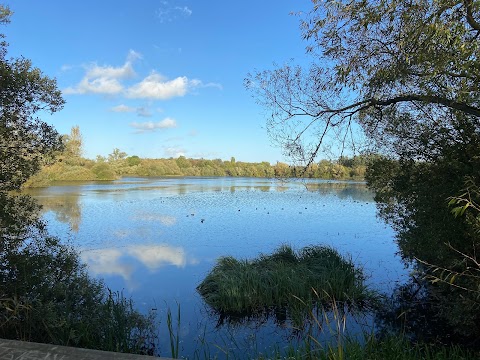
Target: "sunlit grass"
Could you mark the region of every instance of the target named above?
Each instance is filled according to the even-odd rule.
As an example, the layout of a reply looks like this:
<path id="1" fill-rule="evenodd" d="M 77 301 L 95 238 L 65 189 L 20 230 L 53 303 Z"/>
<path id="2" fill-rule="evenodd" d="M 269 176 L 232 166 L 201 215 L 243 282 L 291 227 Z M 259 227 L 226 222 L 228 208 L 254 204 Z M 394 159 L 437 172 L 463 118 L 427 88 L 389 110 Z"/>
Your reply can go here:
<path id="1" fill-rule="evenodd" d="M 352 305 L 361 305 L 371 300 L 373 293 L 367 289 L 364 283 L 364 276 L 361 269 L 357 268 L 350 259 L 343 257 L 335 250 L 326 246 L 309 246 L 295 252 L 290 246 L 283 245 L 270 255 L 261 255 L 257 258 L 252 260 L 239 260 L 232 257 L 223 257 L 218 260 L 216 265 L 197 288 L 207 304 L 220 313 L 227 315 L 249 315 L 275 309 L 285 309 L 290 316 L 303 309 L 310 311 L 312 307 L 331 303 L 332 299 Z"/>

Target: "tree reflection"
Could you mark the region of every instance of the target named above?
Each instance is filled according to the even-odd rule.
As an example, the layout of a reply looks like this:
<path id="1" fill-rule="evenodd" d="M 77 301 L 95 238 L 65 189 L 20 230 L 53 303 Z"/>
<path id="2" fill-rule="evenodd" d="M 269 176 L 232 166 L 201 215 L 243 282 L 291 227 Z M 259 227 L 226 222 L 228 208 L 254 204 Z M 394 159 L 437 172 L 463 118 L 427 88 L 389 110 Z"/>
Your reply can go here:
<path id="1" fill-rule="evenodd" d="M 55 214 L 56 220 L 69 225 L 71 230 L 78 233 L 82 218 L 82 214 L 80 202 L 80 194 L 77 192 L 71 192 L 69 193 L 64 193 L 49 197 L 38 197 L 37 200 L 42 207 L 42 211 L 43 213 L 51 211 Z"/>

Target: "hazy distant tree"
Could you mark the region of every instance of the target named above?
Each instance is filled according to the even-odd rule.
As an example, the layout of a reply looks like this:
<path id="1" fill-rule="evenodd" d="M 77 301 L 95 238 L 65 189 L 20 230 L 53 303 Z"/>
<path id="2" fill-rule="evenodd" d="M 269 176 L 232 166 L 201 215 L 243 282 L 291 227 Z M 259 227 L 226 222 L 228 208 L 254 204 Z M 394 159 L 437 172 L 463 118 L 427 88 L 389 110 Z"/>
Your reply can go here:
<path id="1" fill-rule="evenodd" d="M 118 148 L 114 148 L 111 154 L 108 155 L 108 161 L 111 162 L 121 160 L 127 157 L 127 153 L 119 150 Z"/>
<path id="2" fill-rule="evenodd" d="M 83 139 L 78 125 L 72 127 L 69 135 L 63 135 L 63 139 L 65 146 L 64 155 L 68 158 L 78 158 L 82 157 L 83 153 Z"/>
<path id="3" fill-rule="evenodd" d="M 289 165 L 285 163 L 279 162 L 278 161 L 274 167 L 274 173 L 275 177 L 282 178 L 290 177 L 291 175 L 291 171 Z"/>
<path id="4" fill-rule="evenodd" d="M 139 165 L 141 162 L 140 156 L 134 155 L 126 158 L 126 159 L 128 166 L 132 166 Z"/>
<path id="5" fill-rule="evenodd" d="M 176 159 L 176 163 L 180 169 L 182 169 L 189 168 L 191 165 L 190 161 L 184 156 L 180 156 Z"/>

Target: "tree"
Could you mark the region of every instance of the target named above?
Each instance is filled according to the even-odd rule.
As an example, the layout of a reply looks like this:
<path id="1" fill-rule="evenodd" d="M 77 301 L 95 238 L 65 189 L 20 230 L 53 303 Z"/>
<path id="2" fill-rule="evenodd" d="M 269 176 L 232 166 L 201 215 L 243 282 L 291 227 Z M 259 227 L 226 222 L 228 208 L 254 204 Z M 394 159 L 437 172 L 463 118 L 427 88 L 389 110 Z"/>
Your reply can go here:
<path id="1" fill-rule="evenodd" d="M 397 240 L 406 261 L 416 261 L 418 271 L 429 279 L 435 269 L 444 269 L 442 281 L 437 281 L 428 288 L 429 294 L 435 294 L 436 310 L 463 334 L 477 336 L 480 332 L 480 290 L 479 278 L 464 276 L 468 265 L 480 249 L 478 218 L 473 207 L 465 208 L 465 216 L 454 217 L 448 203 L 452 197 L 461 199 L 470 181 L 477 190 L 480 183 L 480 117 L 480 2 L 471 0 L 453 1 L 448 0 L 382 1 L 313 1 L 313 10 L 302 19 L 303 38 L 308 42 L 307 50 L 315 59 L 308 70 L 291 63 L 248 76 L 245 83 L 259 103 L 268 109 L 267 129 L 272 137 L 294 161 L 310 165 L 321 151 L 333 144 L 342 151 L 349 144 L 358 151 L 357 134 L 363 135 L 367 145 L 365 149 L 384 155 L 370 158 L 366 176 L 369 185 L 375 192 L 380 215 L 397 229 Z M 479 204 L 479 192 L 470 192 L 469 204 Z M 452 277 L 455 272 L 462 276 Z"/>
<path id="2" fill-rule="evenodd" d="M 83 153 L 83 138 L 81 134 L 80 129 L 78 125 L 71 127 L 70 135 L 63 135 L 63 141 L 65 145 L 64 153 L 67 158 L 71 158 L 75 159 L 81 158 Z"/>
<path id="3" fill-rule="evenodd" d="M 53 161 L 55 155 L 63 149 L 62 139 L 55 129 L 40 119 L 38 115 L 43 112 L 56 112 L 63 107 L 64 101 L 54 79 L 47 78 L 25 58 L 5 59 L 7 45 L 3 40 L 0 44 L 0 294 L 0 338 L 6 338 L 119 351 L 140 353 L 154 350 L 154 318 L 133 310 L 131 301 L 108 291 L 103 283 L 90 277 L 77 252 L 71 247 L 62 243 L 59 239 L 48 235 L 45 224 L 40 218 L 39 211 L 40 207 L 31 197 L 11 195 L 10 190 L 16 190 L 46 162 Z M 12 13 L 8 8 L 0 4 L 0 24 L 7 24 Z M 71 138 L 80 138 L 73 128 Z M 78 140 L 73 152 L 79 155 Z"/>
<path id="4" fill-rule="evenodd" d="M 0 191 L 17 190 L 32 175 L 39 171 L 44 161 L 51 161 L 54 154 L 62 149 L 61 139 L 55 129 L 37 117 L 38 112 L 47 112 L 54 113 L 63 107 L 64 101 L 61 96 L 61 92 L 57 89 L 55 80 L 44 76 L 38 68 L 34 68 L 29 60 L 23 58 L 11 59 L 5 59 L 7 44 L 3 43 L 0 46 Z M 7 23 L 11 13 L 8 8 L 0 5 L 0 23 Z"/>
<path id="5" fill-rule="evenodd" d="M 124 152 L 119 150 L 118 148 L 114 148 L 111 154 L 108 155 L 108 161 L 111 162 L 121 160 L 127 157 L 127 153 Z"/>
<path id="6" fill-rule="evenodd" d="M 270 110 L 267 127 L 271 135 L 291 157 L 308 164 L 312 162 L 330 136 L 345 143 L 357 128 L 353 124 L 359 124 L 376 146 L 385 151 L 403 152 L 412 150 L 418 158 L 430 156 L 415 149 L 415 145 L 424 141 L 423 136 L 435 129 L 454 140 L 458 132 L 451 129 L 452 115 L 462 113 L 478 126 L 480 113 L 479 92 L 480 68 L 478 64 L 480 27 L 477 21 L 479 3 L 472 0 L 459 1 L 433 0 L 375 2 L 362 0 L 327 2 L 315 0 L 313 10 L 302 22 L 303 36 L 309 43 L 307 49 L 317 60 L 307 71 L 298 66 L 287 65 L 248 76 L 245 83 L 260 103 Z"/>
<path id="7" fill-rule="evenodd" d="M 0 234 L 3 243 L 1 247 L 11 247 L 26 238 L 28 231 L 35 222 L 40 227 L 36 213 L 36 208 L 31 200 L 25 197 L 15 198 L 7 193 L 12 190 L 18 190 L 27 179 L 38 171 L 46 161 L 52 161 L 56 153 L 62 150 L 63 146 L 60 135 L 49 125 L 40 119 L 36 114 L 46 111 L 52 113 L 60 110 L 63 106 L 64 102 L 54 80 L 43 75 L 39 69 L 33 67 L 30 61 L 23 58 L 13 59 L 5 59 L 7 44 L 3 41 L 0 45 L 0 197 L 2 205 L 0 209 Z M 9 23 L 11 12 L 8 7 L 0 5 L 0 24 Z"/>

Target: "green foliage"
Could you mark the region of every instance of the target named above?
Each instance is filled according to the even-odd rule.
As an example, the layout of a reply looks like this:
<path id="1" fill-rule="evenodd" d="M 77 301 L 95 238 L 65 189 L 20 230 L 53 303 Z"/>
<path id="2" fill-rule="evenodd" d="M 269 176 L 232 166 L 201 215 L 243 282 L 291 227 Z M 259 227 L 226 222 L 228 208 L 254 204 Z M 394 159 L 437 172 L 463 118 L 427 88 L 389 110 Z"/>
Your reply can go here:
<path id="1" fill-rule="evenodd" d="M 154 315 L 143 315 L 133 309 L 131 301 L 118 294 L 111 294 L 102 283 L 89 277 L 76 252 L 58 239 L 48 235 L 45 224 L 40 218 L 38 204 L 28 196 L 17 196 L 10 190 L 17 190 L 45 164 L 46 175 L 38 174 L 43 181 L 48 182 L 53 172 L 58 180 L 62 177 L 88 177 L 89 168 L 80 167 L 88 162 L 81 160 L 81 138 L 78 127 L 72 129 L 72 134 L 64 138 L 66 145 L 65 149 L 61 138 L 53 128 L 37 117 L 41 111 L 53 113 L 61 109 L 64 103 L 55 81 L 45 76 L 25 58 L 6 60 L 6 45 L 3 41 L 0 45 L 0 285 L 0 337 L 4 338 L 88 347 L 98 349 L 151 354 L 155 350 Z M 0 4 L 0 24 L 8 22 L 11 11 Z M 63 151 L 64 162 L 51 165 L 55 156 Z"/>
<path id="2" fill-rule="evenodd" d="M 71 248 L 61 244 L 59 240 L 39 233 L 36 241 L 23 246 L 16 250 L 2 253 L 0 279 L 2 283 L 2 289 L 0 293 L 0 337 L 114 351 L 145 353 L 155 348 L 154 315 L 145 316 L 134 310 L 131 301 L 118 294 L 109 292 L 103 283 L 89 277 L 84 266 L 80 263 L 78 254 Z"/>
<path id="3" fill-rule="evenodd" d="M 318 164 L 312 164 L 307 168 L 290 166 L 285 163 L 278 163 L 272 167 L 269 162 L 253 163 L 231 161 L 196 159 L 188 159 L 182 156 L 176 159 L 142 159 L 136 155 L 114 160 L 111 156 L 108 161 L 99 155 L 95 161 L 77 157 L 68 157 L 64 152 L 59 156 L 62 162 L 43 167 L 40 173 L 27 182 L 26 187 L 47 186 L 56 181 L 103 180 L 113 180 L 123 176 L 195 176 L 216 177 L 220 176 L 243 177 L 287 178 L 298 177 L 344 180 L 363 180 L 365 173 L 365 165 L 355 165 L 351 168 L 329 160 L 323 160 Z M 348 162 L 348 157 L 343 159 Z"/>
<path id="4" fill-rule="evenodd" d="M 112 180 L 116 179 L 116 175 L 109 163 L 101 162 L 93 166 L 91 170 L 96 176 L 96 179 L 101 180 Z"/>
<path id="5" fill-rule="evenodd" d="M 450 132 L 457 132 L 455 142 L 441 133 L 428 136 L 435 141 L 422 147 L 423 161 L 418 161 L 405 150 L 400 153 L 399 159 L 377 158 L 371 164 L 366 175 L 369 186 L 375 191 L 380 215 L 396 229 L 398 242 L 403 258 L 411 262 L 416 260 L 418 275 L 427 279 L 432 283 L 426 283 L 425 288 L 433 302 L 437 319 L 431 323 L 446 322 L 453 333 L 467 337 L 480 335 L 479 320 L 479 308 L 480 294 L 479 269 L 476 255 L 480 248 L 480 225 L 475 207 L 480 198 L 477 191 L 480 180 L 479 166 L 480 142 L 479 132 L 470 126 L 474 125 L 463 116 L 458 115 Z M 463 204 L 457 208 L 454 204 Z"/>
<path id="6" fill-rule="evenodd" d="M 134 155 L 135 156 L 130 156 L 126 158 L 126 162 L 128 166 L 135 166 L 140 164 L 141 163 L 141 159 L 138 156 Z"/>
<path id="7" fill-rule="evenodd" d="M 50 161 L 55 152 L 61 150 L 62 144 L 59 134 L 50 126 L 36 116 L 39 111 L 54 113 L 63 107 L 64 102 L 54 80 L 44 76 L 38 68 L 34 68 L 29 60 L 23 58 L 11 59 L 5 59 L 6 44 L 1 42 L 0 47 L 0 191 L 17 190 L 31 176 L 41 169 L 42 164 Z M 8 18 L 9 10 L 0 5 L 1 15 L 4 20 Z"/>
<path id="8" fill-rule="evenodd" d="M 316 305 L 327 305 L 333 301 L 338 301 L 360 306 L 371 300 L 371 294 L 366 288 L 363 282 L 364 278 L 361 271 L 355 267 L 351 261 L 344 258 L 331 248 L 322 246 L 307 247 L 297 252 L 284 245 L 270 255 L 262 255 L 252 260 L 238 260 L 232 257 L 224 257 L 219 259 L 216 265 L 197 288 L 207 304 L 223 317 L 231 317 L 259 315 L 273 311 L 278 316 L 285 312 L 295 319 L 297 324 L 302 324 L 301 315 L 305 316 Z"/>

